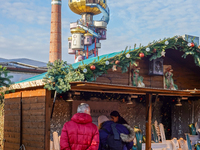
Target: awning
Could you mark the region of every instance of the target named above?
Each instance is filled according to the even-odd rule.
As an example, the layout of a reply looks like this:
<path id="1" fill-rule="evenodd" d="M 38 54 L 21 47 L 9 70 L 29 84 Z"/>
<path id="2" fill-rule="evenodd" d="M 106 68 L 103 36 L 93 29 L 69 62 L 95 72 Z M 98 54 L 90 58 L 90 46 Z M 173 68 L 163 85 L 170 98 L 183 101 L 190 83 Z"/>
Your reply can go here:
<path id="1" fill-rule="evenodd" d="M 99 92 L 110 93 L 129 94 L 135 94 L 139 95 L 140 94 L 142 95 L 147 93 L 156 94 L 164 96 L 176 96 L 185 97 L 183 96 L 190 97 L 199 97 L 200 95 L 200 90 L 195 90 L 197 89 L 191 90 L 170 90 L 154 88 L 146 87 L 145 88 L 122 85 L 108 84 L 93 82 L 71 82 L 71 89 L 72 91 L 76 91 L 95 92 Z"/>

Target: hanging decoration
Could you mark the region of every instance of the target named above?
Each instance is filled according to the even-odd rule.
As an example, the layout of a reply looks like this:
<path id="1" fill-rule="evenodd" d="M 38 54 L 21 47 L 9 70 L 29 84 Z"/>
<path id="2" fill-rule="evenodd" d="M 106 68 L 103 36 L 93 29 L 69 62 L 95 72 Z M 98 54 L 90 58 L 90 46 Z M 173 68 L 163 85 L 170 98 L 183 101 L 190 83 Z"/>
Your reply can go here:
<path id="1" fill-rule="evenodd" d="M 153 52 L 156 53 L 158 51 L 154 48 Z"/>
<path id="2" fill-rule="evenodd" d="M 166 52 L 164 50 L 161 52 L 161 56 L 165 57 Z"/>
<path id="3" fill-rule="evenodd" d="M 126 54 L 126 58 L 130 58 L 130 54 L 128 54 L 130 53 Z"/>
<path id="4" fill-rule="evenodd" d="M 191 43 L 191 47 L 194 47 L 196 45 L 193 43 Z"/>
<path id="5" fill-rule="evenodd" d="M 169 42 L 167 41 L 165 41 L 165 45 L 169 45 Z"/>
<path id="6" fill-rule="evenodd" d="M 109 61 L 106 61 L 105 64 L 108 65 L 109 65 Z"/>
<path id="7" fill-rule="evenodd" d="M 148 48 L 147 46 L 146 51 L 149 52 L 150 50 L 149 46 Z"/>
<path id="8" fill-rule="evenodd" d="M 90 66 L 91 71 L 92 70 L 95 70 L 96 69 L 95 65 L 94 65 Z"/>
<path id="9" fill-rule="evenodd" d="M 119 59 L 118 61 L 117 59 L 115 62 L 116 65 L 119 65 L 120 63 Z"/>
<path id="10" fill-rule="evenodd" d="M 86 68 L 82 71 L 85 73 L 87 73 L 87 69 Z"/>
<path id="11" fill-rule="evenodd" d="M 113 71 L 117 71 L 117 66 L 115 65 L 113 65 L 112 69 Z"/>
<path id="12" fill-rule="evenodd" d="M 142 53 L 139 53 L 139 57 L 142 58 L 144 57 L 144 53 L 140 52 Z"/>
<path id="13" fill-rule="evenodd" d="M 198 49 L 200 49 L 200 45 L 199 44 Z"/>
<path id="14" fill-rule="evenodd" d="M 191 47 L 191 43 L 186 44 L 189 46 L 187 47 Z"/>

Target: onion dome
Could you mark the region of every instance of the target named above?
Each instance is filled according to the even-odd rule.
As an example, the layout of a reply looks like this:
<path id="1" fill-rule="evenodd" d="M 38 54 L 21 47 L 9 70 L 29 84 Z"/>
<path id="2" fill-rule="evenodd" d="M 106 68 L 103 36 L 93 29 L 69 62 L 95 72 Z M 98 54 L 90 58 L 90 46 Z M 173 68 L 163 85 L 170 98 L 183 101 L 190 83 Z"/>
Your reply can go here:
<path id="1" fill-rule="evenodd" d="M 94 15 L 100 14 L 102 12 L 96 7 L 92 7 L 86 6 L 86 3 L 96 3 L 100 4 L 103 8 L 106 8 L 106 0 L 68 0 L 68 4 L 70 9 L 75 13 L 80 15 L 84 13 L 90 13 Z"/>
<path id="2" fill-rule="evenodd" d="M 77 28 L 71 30 L 71 31 L 72 34 L 76 33 L 80 33 L 84 34 L 86 31 L 81 28 L 77 27 Z"/>

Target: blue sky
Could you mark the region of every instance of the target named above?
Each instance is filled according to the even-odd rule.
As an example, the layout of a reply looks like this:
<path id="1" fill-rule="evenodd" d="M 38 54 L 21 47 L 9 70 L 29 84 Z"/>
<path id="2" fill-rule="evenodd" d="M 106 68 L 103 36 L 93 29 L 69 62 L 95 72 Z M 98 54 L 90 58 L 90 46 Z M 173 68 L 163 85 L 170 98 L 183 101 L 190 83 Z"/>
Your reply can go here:
<path id="1" fill-rule="evenodd" d="M 124 1 L 116 0 L 108 0 L 108 4 L 111 14 L 110 22 L 107 29 L 107 41 L 101 41 L 102 47 L 99 51 L 99 55 L 123 50 L 127 46 L 134 46 L 134 43 L 138 44 L 146 45 L 150 42 L 168 37 L 172 37 L 175 35 L 191 34 L 190 35 L 200 36 L 200 4 L 199 0 L 122 0 Z M 16 58 L 28 58 L 45 62 L 47 62 L 49 58 L 50 25 L 51 11 L 51 0 L 5 0 L 7 1 L 0 0 L 2 2 L 0 6 L 0 57 L 9 59 Z M 74 61 L 74 55 L 68 55 L 67 50 L 68 37 L 70 36 L 69 23 L 77 21 L 81 17 L 73 13 L 68 6 L 68 0 L 63 0 L 62 5 L 62 50 L 63 60 L 73 63 Z M 100 15 L 94 17 L 95 20 L 99 20 L 102 16 Z"/>

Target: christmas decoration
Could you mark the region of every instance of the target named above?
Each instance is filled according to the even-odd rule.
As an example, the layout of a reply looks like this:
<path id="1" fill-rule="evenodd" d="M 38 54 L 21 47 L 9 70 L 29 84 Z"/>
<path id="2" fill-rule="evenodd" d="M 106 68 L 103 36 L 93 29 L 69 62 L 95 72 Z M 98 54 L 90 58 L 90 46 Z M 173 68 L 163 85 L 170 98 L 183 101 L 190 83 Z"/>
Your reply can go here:
<path id="1" fill-rule="evenodd" d="M 66 64 L 62 66 L 57 62 L 57 64 L 55 64 L 49 67 L 49 72 L 48 70 L 47 75 L 44 79 L 46 80 L 46 84 L 45 88 L 47 88 L 51 90 L 55 90 L 55 88 L 58 93 L 60 92 L 69 90 L 71 88 L 69 83 L 72 81 L 83 81 L 85 80 L 89 82 L 97 80 L 96 79 L 96 78 L 106 73 L 108 69 L 113 69 L 113 71 L 116 71 L 119 66 L 122 72 L 122 73 L 127 72 L 130 65 L 131 64 L 135 64 L 136 60 L 140 58 L 150 56 L 149 61 L 157 59 L 161 57 L 165 57 L 165 51 L 169 49 L 175 49 L 180 51 L 184 53 L 181 57 L 185 58 L 189 55 L 191 55 L 194 59 L 195 64 L 200 67 L 200 45 L 198 48 L 195 44 L 194 46 L 189 43 L 182 38 L 183 37 L 178 37 L 178 41 L 176 36 L 172 38 L 170 38 L 162 40 L 152 42 L 149 46 L 136 48 L 136 44 L 133 49 L 131 49 L 127 50 L 127 48 L 120 53 L 115 54 L 111 57 L 102 57 L 100 60 L 100 56 L 92 62 L 88 63 L 89 64 L 84 64 L 85 62 L 84 61 L 78 65 L 74 68 L 70 65 Z M 92 65 L 96 66 L 94 70 L 90 69 L 91 65 Z M 87 72 L 86 72 L 82 70 L 87 69 Z M 51 67 L 54 66 L 58 66 L 58 68 L 54 67 Z M 53 83 L 56 83 L 54 87 L 53 84 Z M 63 88 L 63 85 L 67 86 Z M 80 73 L 82 72 L 83 74 Z"/>
<path id="2" fill-rule="evenodd" d="M 126 54 L 126 58 L 130 58 L 130 54 L 128 54 L 130 53 Z"/>
<path id="3" fill-rule="evenodd" d="M 146 51 L 149 52 L 150 50 L 149 46 L 148 48 L 147 46 Z"/>
<path id="4" fill-rule="evenodd" d="M 113 71 L 117 71 L 117 68 L 116 67 L 118 66 L 114 65 L 113 65 L 112 69 Z"/>
<path id="5" fill-rule="evenodd" d="M 200 45 L 199 44 L 198 49 L 200 49 Z"/>
<path id="6" fill-rule="evenodd" d="M 191 47 L 194 47 L 196 45 L 193 43 L 191 43 Z"/>
<path id="7" fill-rule="evenodd" d="M 161 54 L 161 56 L 165 57 L 166 52 L 164 51 L 162 51 Z"/>
<path id="8" fill-rule="evenodd" d="M 117 60 L 115 62 L 116 65 L 120 64 L 120 62 L 121 61 Z"/>
<path id="9" fill-rule="evenodd" d="M 46 83 L 44 87 L 46 89 L 51 90 L 55 90 L 56 92 L 60 94 L 67 91 L 71 89 L 71 87 L 70 82 L 77 81 L 82 81 L 86 78 L 84 78 L 84 74 L 80 73 L 80 71 L 78 70 L 74 70 L 71 65 L 68 65 L 67 62 L 62 61 L 58 60 L 57 60 L 52 64 L 53 63 L 48 63 L 47 66 L 48 67 L 48 71 L 45 76 L 43 82 L 45 82 Z"/>
<path id="10" fill-rule="evenodd" d="M 86 68 L 82 71 L 85 73 L 87 73 L 87 69 Z"/>
<path id="11" fill-rule="evenodd" d="M 143 58 L 144 57 L 144 53 L 140 52 L 142 53 L 139 53 L 139 57 Z"/>
<path id="12" fill-rule="evenodd" d="M 170 43 L 167 41 L 165 41 L 165 45 L 168 45 Z"/>
<path id="13" fill-rule="evenodd" d="M 105 64 L 108 65 L 109 65 L 109 61 L 106 61 Z"/>
<path id="14" fill-rule="evenodd" d="M 143 77 L 141 76 L 139 76 L 139 72 L 140 68 L 138 67 L 134 67 L 134 69 L 132 71 L 132 85 L 134 86 L 141 87 L 145 87 L 145 84 L 143 82 Z"/>
<path id="15" fill-rule="evenodd" d="M 93 65 L 91 66 L 90 67 L 91 70 L 95 70 L 97 68 Z"/>
<path id="16" fill-rule="evenodd" d="M 177 85 L 174 84 L 173 75 L 172 71 L 173 71 L 170 65 L 168 68 L 166 68 L 164 75 L 164 84 L 165 82 L 164 88 L 166 89 L 173 90 L 177 90 L 178 89 Z"/>

